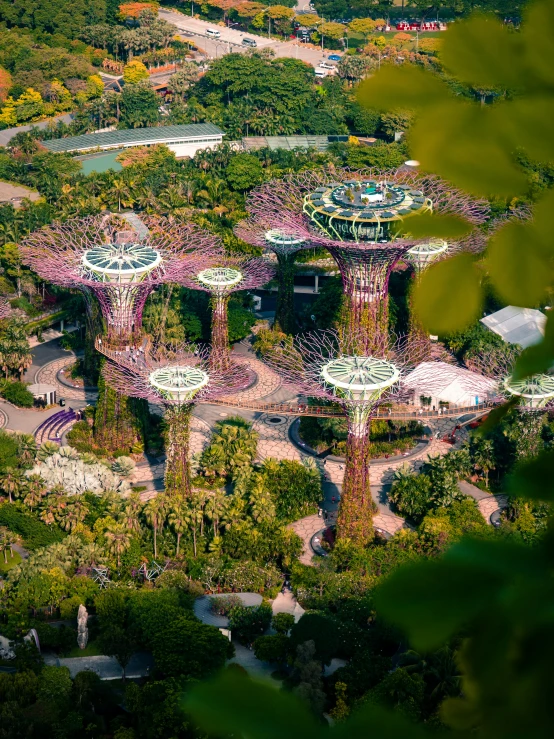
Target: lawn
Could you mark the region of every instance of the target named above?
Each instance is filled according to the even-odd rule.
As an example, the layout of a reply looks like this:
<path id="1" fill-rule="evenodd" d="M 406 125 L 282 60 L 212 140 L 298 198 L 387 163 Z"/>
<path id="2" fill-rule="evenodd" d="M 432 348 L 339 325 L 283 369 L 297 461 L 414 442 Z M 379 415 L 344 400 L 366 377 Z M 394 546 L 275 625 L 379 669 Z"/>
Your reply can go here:
<path id="1" fill-rule="evenodd" d="M 13 551 L 13 558 L 10 554 L 9 549 L 6 553 L 7 558 L 7 562 L 4 561 L 4 553 L 0 554 L 0 573 L 6 573 L 21 562 L 21 556 L 17 552 Z"/>
<path id="2" fill-rule="evenodd" d="M 63 656 L 68 658 L 89 657 L 103 655 L 103 653 L 96 641 L 92 641 L 87 644 L 86 649 L 81 649 L 77 646 L 72 649 L 69 653 Z"/>

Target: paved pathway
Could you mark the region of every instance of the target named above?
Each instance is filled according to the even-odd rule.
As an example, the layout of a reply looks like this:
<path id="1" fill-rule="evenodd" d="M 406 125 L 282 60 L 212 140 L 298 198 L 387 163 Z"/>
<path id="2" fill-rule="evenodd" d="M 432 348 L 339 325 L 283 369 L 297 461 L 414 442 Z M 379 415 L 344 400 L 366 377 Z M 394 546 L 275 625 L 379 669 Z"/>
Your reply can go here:
<path id="1" fill-rule="evenodd" d="M 262 399 L 274 394 L 281 386 L 281 378 L 262 362 L 256 358 L 254 354 L 250 353 L 246 355 L 233 353 L 233 361 L 239 364 L 247 365 L 256 373 L 257 381 L 253 387 L 249 388 L 243 392 L 235 393 L 231 396 L 227 396 L 229 401 L 236 401 L 238 397 L 240 400 L 245 402 Z M 224 401 L 226 396 L 222 396 L 219 400 Z"/>
<path id="2" fill-rule="evenodd" d="M 261 605 L 263 599 L 261 595 L 257 593 L 245 592 L 247 593 L 225 593 L 208 595 L 197 598 L 194 603 L 194 613 L 203 623 L 214 626 L 218 628 L 228 628 L 229 621 L 227 617 L 214 614 L 211 610 L 212 599 L 227 597 L 231 595 L 240 599 L 244 607 L 253 607 Z"/>
<path id="3" fill-rule="evenodd" d="M 121 679 L 123 672 L 116 659 L 105 655 L 71 658 L 58 658 L 54 655 L 44 655 L 45 662 L 50 665 L 68 668 L 73 679 L 79 672 L 88 671 L 96 673 L 102 680 L 114 680 Z M 136 678 L 145 677 L 149 675 L 154 665 L 152 654 L 140 652 L 133 655 L 127 665 L 125 673 L 127 678 Z"/>
<path id="4" fill-rule="evenodd" d="M 87 390 L 77 387 L 69 387 L 59 382 L 57 375 L 60 370 L 75 362 L 76 356 L 72 353 L 64 353 L 65 355 L 46 364 L 36 372 L 35 382 L 40 383 L 45 383 L 57 386 L 57 390 L 58 398 L 62 398 L 80 401 L 83 405 L 95 401 L 98 395 L 97 390 Z"/>

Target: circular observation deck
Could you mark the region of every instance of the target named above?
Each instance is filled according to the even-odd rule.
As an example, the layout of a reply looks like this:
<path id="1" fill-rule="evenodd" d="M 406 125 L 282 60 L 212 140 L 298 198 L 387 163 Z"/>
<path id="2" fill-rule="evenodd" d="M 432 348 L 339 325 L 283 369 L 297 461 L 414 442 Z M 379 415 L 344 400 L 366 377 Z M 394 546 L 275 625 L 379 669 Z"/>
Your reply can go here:
<path id="1" fill-rule="evenodd" d="M 161 264 L 162 258 L 159 252 L 144 244 L 128 242 L 115 244 L 98 245 L 86 251 L 82 258 L 83 273 L 89 278 L 99 282 L 126 284 L 141 282 L 146 276 Z"/>
<path id="2" fill-rule="evenodd" d="M 215 292 L 225 292 L 234 288 L 240 284 L 244 278 L 243 273 L 236 269 L 227 267 L 215 267 L 203 270 L 197 274 L 196 278 L 198 282 L 209 290 Z"/>
<path id="3" fill-rule="evenodd" d="M 346 398 L 356 401 L 372 401 L 378 399 L 386 390 L 397 382 L 400 376 L 400 372 L 394 364 L 385 360 L 370 357 L 344 356 L 333 360 L 321 367 L 321 376 L 327 387 L 332 388 L 334 393 L 337 397 Z"/>
<path id="4" fill-rule="evenodd" d="M 545 406 L 554 400 L 554 375 L 542 374 L 537 374 L 519 381 L 512 381 L 510 377 L 504 381 L 504 388 L 508 394 L 522 398 L 522 405 L 532 408 L 540 408 Z"/>
<path id="5" fill-rule="evenodd" d="M 264 236 L 265 240 L 270 248 L 277 252 L 280 251 L 293 251 L 298 249 L 305 243 L 305 239 L 288 234 L 285 233 L 277 229 L 271 229 L 266 232 Z"/>
<path id="6" fill-rule="evenodd" d="M 438 239 L 432 239 L 428 242 L 415 245 L 408 250 L 406 256 L 409 261 L 413 264 L 418 271 L 422 271 L 427 268 L 430 264 L 442 255 L 448 250 L 448 244 L 445 240 Z"/>
<path id="7" fill-rule="evenodd" d="M 149 376 L 150 385 L 164 398 L 175 403 L 182 403 L 191 402 L 197 393 L 208 384 L 209 380 L 208 374 L 198 367 L 186 365 L 178 365 L 160 368 L 153 371 Z"/>
<path id="8" fill-rule="evenodd" d="M 392 224 L 415 214 L 432 210 L 432 202 L 422 191 L 413 189 L 406 185 L 398 184 L 384 180 L 351 180 L 320 187 L 305 197 L 303 209 L 313 222 L 332 239 L 362 241 L 385 241 L 392 236 Z"/>

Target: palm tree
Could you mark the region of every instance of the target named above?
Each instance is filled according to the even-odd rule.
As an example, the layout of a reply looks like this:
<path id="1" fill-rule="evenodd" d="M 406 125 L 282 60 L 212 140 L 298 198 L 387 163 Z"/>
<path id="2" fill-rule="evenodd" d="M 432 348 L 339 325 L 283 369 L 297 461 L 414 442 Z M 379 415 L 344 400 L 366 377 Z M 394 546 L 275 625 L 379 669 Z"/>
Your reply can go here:
<path id="1" fill-rule="evenodd" d="M 76 500 L 73 502 L 69 503 L 65 511 L 63 526 L 66 531 L 73 531 L 76 527 L 79 524 L 84 520 L 89 510 L 88 506 L 82 500 Z"/>
<path id="2" fill-rule="evenodd" d="M 470 445 L 470 453 L 474 467 L 482 472 L 485 478 L 485 484 L 488 489 L 488 479 L 489 471 L 494 468 L 494 446 L 492 440 L 478 436 L 472 437 Z"/>
<path id="3" fill-rule="evenodd" d="M 21 493 L 25 490 L 27 479 L 22 470 L 10 467 L 7 467 L 0 481 L 0 486 L 8 495 L 10 504 L 12 503 L 14 498 L 20 497 Z"/>
<path id="4" fill-rule="evenodd" d="M 122 514 L 121 515 L 125 526 L 127 530 L 134 533 L 138 533 L 140 529 L 139 515 L 142 508 L 142 502 L 138 493 L 133 493 L 126 499 Z"/>
<path id="5" fill-rule="evenodd" d="M 115 523 L 105 531 L 105 535 L 108 545 L 109 551 L 117 557 L 117 567 L 121 567 L 121 555 L 130 547 L 131 537 L 123 524 Z"/>
<path id="6" fill-rule="evenodd" d="M 168 521 L 174 530 L 177 537 L 176 552 L 176 556 L 179 557 L 180 542 L 182 535 L 186 529 L 188 518 L 188 513 L 183 503 L 179 502 L 172 506 L 168 516 Z"/>
<path id="7" fill-rule="evenodd" d="M 50 499 L 53 497 L 50 495 L 46 500 L 46 502 L 40 513 L 40 519 L 46 524 L 50 526 L 56 522 L 56 513 L 57 509 L 55 501 Z"/>
<path id="8" fill-rule="evenodd" d="M 144 508 L 144 514 L 147 521 L 152 527 L 153 531 L 154 557 L 157 557 L 157 533 L 162 528 L 165 517 L 164 502 L 160 496 L 151 499 Z"/>
<path id="9" fill-rule="evenodd" d="M 32 463 L 35 459 L 38 448 L 36 441 L 32 434 L 19 433 L 17 437 L 19 457 L 24 464 Z"/>
<path id="10" fill-rule="evenodd" d="M 38 505 L 47 492 L 44 479 L 39 474 L 31 474 L 27 480 L 27 494 L 24 500 L 24 502 L 31 510 Z"/>
<path id="11" fill-rule="evenodd" d="M 213 490 L 208 493 L 205 509 L 205 514 L 212 523 L 213 527 L 213 532 L 214 538 L 217 537 L 221 518 L 224 513 L 226 502 L 226 496 L 224 490 Z"/>

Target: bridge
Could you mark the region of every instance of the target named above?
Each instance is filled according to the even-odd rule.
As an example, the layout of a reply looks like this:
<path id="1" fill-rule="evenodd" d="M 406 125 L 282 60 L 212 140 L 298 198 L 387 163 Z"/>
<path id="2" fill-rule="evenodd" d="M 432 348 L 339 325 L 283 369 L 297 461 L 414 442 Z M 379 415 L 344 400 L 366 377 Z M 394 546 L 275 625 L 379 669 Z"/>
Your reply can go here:
<path id="1" fill-rule="evenodd" d="M 267 403 L 256 400 L 241 399 L 239 392 L 235 395 L 214 400 L 205 401 L 207 405 L 220 406 L 268 414 L 295 416 L 330 417 L 346 417 L 346 411 L 338 405 L 327 405 L 319 406 L 301 402 Z M 444 417 L 456 417 L 468 414 L 482 415 L 491 409 L 491 403 L 482 403 L 477 405 L 467 406 L 445 406 L 437 410 L 426 410 L 417 406 L 379 407 L 371 417 L 375 419 L 398 421 L 436 419 Z M 151 344 L 149 337 L 140 336 L 134 347 L 116 342 L 112 339 L 97 337 L 94 345 L 98 351 L 112 361 L 125 364 L 132 367 L 147 366 Z"/>

